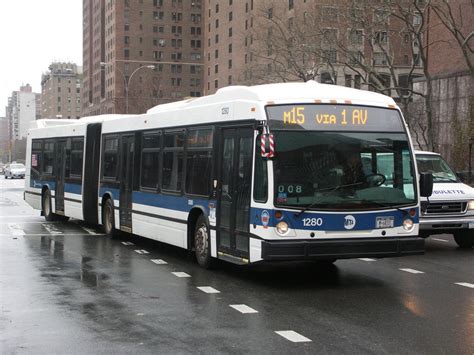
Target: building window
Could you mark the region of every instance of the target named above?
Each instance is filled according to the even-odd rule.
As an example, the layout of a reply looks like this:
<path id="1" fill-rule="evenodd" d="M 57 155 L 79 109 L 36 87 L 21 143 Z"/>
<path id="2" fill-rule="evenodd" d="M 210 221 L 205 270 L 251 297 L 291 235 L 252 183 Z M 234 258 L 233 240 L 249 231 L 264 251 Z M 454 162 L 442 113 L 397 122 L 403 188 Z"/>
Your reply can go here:
<path id="1" fill-rule="evenodd" d="M 232 44 L 231 42 L 228 46 L 228 53 L 232 53 Z"/>
<path id="2" fill-rule="evenodd" d="M 233 13 L 231 12 L 230 11 L 228 16 L 229 18 L 229 22 L 231 22 L 233 18 Z"/>
<path id="3" fill-rule="evenodd" d="M 232 37 L 233 31 L 232 32 L 232 27 L 230 27 L 228 31 L 228 36 L 231 37 Z"/>
<path id="4" fill-rule="evenodd" d="M 294 7 L 294 0 L 289 0 L 288 5 L 289 3 L 289 10 L 292 10 Z"/>
<path id="5" fill-rule="evenodd" d="M 374 65 L 387 65 L 387 59 L 384 53 L 374 53 L 373 60 Z"/>

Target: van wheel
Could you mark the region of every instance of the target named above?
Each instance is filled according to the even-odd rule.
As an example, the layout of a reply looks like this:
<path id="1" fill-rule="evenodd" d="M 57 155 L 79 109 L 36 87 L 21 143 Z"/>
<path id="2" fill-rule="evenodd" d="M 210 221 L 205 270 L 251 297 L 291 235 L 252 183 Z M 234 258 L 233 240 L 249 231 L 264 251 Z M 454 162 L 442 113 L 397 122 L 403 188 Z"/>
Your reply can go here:
<path id="1" fill-rule="evenodd" d="M 55 221 L 56 219 L 56 215 L 52 212 L 51 195 L 50 191 L 51 190 L 47 189 L 43 192 L 42 201 L 42 211 L 46 221 Z"/>
<path id="2" fill-rule="evenodd" d="M 103 206 L 102 217 L 103 230 L 106 235 L 113 238 L 116 233 L 114 217 L 114 207 L 111 199 L 109 198 L 105 200 L 105 202 Z"/>
<path id="3" fill-rule="evenodd" d="M 206 269 L 210 269 L 214 266 L 215 262 L 211 256 L 210 233 L 209 228 L 207 224 L 206 219 L 203 215 L 200 215 L 196 222 L 194 236 L 194 246 L 196 259 L 199 265 Z"/>
<path id="4" fill-rule="evenodd" d="M 454 238 L 456 243 L 457 243 L 460 248 L 472 248 L 474 245 L 474 232 L 469 230 L 461 230 L 463 231 L 458 231 L 453 233 Z"/>

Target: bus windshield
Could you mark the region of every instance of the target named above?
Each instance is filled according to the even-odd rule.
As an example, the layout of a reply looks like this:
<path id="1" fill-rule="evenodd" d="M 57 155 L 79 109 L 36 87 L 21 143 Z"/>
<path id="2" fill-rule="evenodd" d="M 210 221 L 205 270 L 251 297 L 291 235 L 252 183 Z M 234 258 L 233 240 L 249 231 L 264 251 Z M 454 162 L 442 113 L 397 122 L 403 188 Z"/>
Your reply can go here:
<path id="1" fill-rule="evenodd" d="M 274 131 L 276 150 L 273 162 L 275 187 L 274 194 L 276 205 L 294 207 L 303 209 L 309 207 L 319 210 L 357 210 L 378 209 L 406 205 L 415 203 L 415 181 L 408 139 L 405 133 L 378 133 L 374 132 L 294 131 L 279 130 Z"/>

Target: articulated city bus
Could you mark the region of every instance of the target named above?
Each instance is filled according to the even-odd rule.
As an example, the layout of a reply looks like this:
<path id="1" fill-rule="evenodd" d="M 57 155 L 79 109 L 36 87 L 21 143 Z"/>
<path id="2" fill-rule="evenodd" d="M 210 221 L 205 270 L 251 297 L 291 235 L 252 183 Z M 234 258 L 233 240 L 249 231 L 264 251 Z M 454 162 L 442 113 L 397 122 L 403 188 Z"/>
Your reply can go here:
<path id="1" fill-rule="evenodd" d="M 157 106 L 140 115 L 106 115 L 72 120 L 39 120 L 28 134 L 25 200 L 44 215 L 47 220 L 70 217 L 101 225 L 107 236 L 122 231 L 194 251 L 199 264 L 207 268 L 217 259 L 244 264 L 266 261 L 315 259 L 332 262 L 337 259 L 361 257 L 390 257 L 424 253 L 424 240 L 418 237 L 419 196 L 429 194 L 430 184 L 429 176 L 418 184 L 418 176 L 410 138 L 400 110 L 391 98 L 375 93 L 313 82 L 228 87 L 218 90 L 216 94 Z"/>

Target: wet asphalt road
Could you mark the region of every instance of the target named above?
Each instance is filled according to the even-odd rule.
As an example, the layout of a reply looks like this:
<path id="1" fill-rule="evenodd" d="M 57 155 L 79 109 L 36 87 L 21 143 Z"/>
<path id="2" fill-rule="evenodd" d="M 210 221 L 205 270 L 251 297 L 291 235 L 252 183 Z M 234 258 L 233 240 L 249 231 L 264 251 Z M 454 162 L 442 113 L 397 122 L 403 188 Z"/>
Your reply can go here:
<path id="1" fill-rule="evenodd" d="M 310 263 L 291 263 L 255 266 L 244 268 L 222 263 L 216 271 L 206 271 L 199 268 L 184 250 L 136 237 L 107 238 L 98 231 L 77 221 L 48 223 L 22 201 L 23 180 L 5 180 L 0 176 L 0 353 L 164 353 L 168 354 L 207 353 L 323 353 L 474 354 L 474 249 L 462 250 L 457 248 L 450 235 L 431 237 L 426 244 L 427 253 L 423 256 L 375 260 L 344 260 L 326 268 Z"/>

